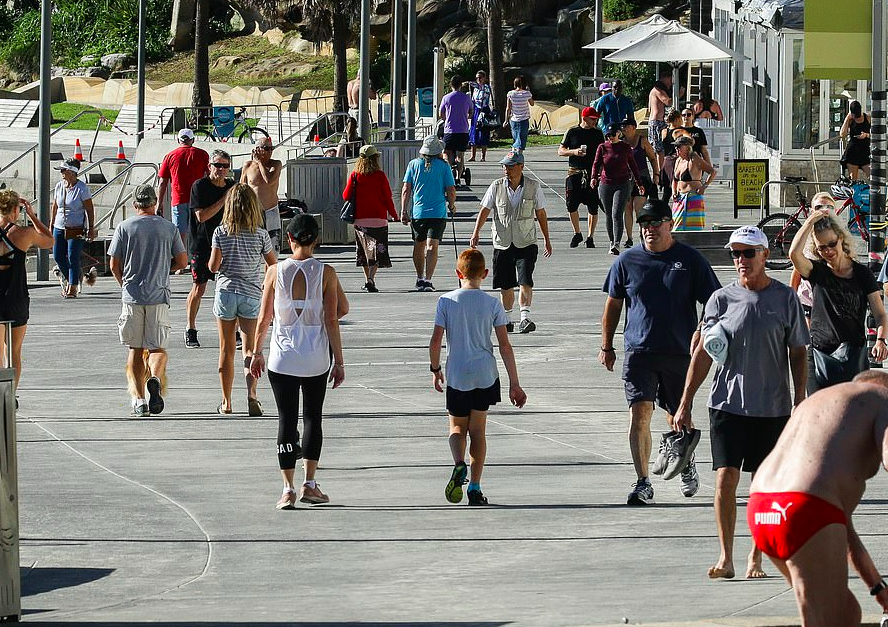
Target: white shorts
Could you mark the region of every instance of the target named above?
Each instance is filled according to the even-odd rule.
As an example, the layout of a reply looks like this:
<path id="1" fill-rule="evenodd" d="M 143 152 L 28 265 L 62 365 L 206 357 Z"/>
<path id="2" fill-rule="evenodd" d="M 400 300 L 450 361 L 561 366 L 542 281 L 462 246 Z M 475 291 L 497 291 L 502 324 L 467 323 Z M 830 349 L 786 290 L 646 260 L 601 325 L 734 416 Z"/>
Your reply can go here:
<path id="1" fill-rule="evenodd" d="M 143 305 L 123 303 L 121 316 L 118 321 L 119 335 L 121 343 L 131 348 L 143 348 L 151 350 L 165 349 L 170 332 L 169 305 L 165 304 L 151 305 Z"/>

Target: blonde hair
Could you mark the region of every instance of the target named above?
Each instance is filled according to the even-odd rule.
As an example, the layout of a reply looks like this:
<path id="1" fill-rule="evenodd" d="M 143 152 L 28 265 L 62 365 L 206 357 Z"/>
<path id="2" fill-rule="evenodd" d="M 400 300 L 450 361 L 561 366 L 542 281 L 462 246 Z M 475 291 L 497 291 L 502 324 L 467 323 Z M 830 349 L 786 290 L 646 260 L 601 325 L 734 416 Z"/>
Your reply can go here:
<path id="1" fill-rule="evenodd" d="M 823 233 L 827 231 L 833 231 L 841 240 L 842 251 L 849 257 L 853 259 L 851 243 L 851 236 L 845 225 L 834 215 L 830 214 L 829 216 L 824 217 L 816 222 L 808 239 L 807 248 L 807 252 L 815 259 L 822 259 L 815 236 Z"/>
<path id="2" fill-rule="evenodd" d="M 357 174 L 368 175 L 378 171 L 381 169 L 379 162 L 379 153 L 369 156 L 359 155 L 354 170 Z"/>
<path id="3" fill-rule="evenodd" d="M 10 190 L 2 190 L 0 193 L 0 215 L 7 216 L 12 214 L 20 205 L 20 198 L 16 191 Z"/>
<path id="4" fill-rule="evenodd" d="M 837 203 L 834 197 L 830 194 L 826 192 L 819 192 L 812 197 L 811 204 L 811 208 L 816 207 L 818 199 L 822 199 L 828 201 L 834 211 Z"/>
<path id="5" fill-rule="evenodd" d="M 223 218 L 221 223 L 229 235 L 236 236 L 242 232 L 255 233 L 258 227 L 263 224 L 264 214 L 259 204 L 256 194 L 248 185 L 237 183 L 229 190 L 225 198 Z"/>

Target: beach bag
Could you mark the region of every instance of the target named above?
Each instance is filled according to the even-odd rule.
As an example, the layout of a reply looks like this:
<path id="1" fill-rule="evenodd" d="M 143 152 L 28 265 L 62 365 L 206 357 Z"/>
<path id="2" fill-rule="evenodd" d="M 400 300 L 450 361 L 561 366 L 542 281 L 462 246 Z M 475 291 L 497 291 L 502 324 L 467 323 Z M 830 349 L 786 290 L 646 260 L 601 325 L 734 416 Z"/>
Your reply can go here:
<path id="1" fill-rule="evenodd" d="M 356 207 L 356 192 L 357 182 L 355 174 L 352 172 L 352 184 L 350 198 L 343 203 L 340 213 L 341 220 L 352 225 L 355 221 Z"/>
<path id="2" fill-rule="evenodd" d="M 852 381 L 853 377 L 868 368 L 867 350 L 865 346 L 855 346 L 848 343 L 842 343 L 831 353 L 824 352 L 814 347 L 811 348 L 814 362 L 814 376 L 819 388 L 824 388 L 840 383 Z"/>

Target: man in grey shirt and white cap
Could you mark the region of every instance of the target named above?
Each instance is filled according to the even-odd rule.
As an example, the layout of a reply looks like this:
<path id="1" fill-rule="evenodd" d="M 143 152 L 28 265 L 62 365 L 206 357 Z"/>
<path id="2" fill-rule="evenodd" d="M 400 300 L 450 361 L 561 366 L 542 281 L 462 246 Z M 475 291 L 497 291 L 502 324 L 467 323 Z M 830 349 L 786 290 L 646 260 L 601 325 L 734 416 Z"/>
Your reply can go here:
<path id="1" fill-rule="evenodd" d="M 739 279 L 715 291 L 705 305 L 701 331 L 703 337 L 694 350 L 674 425 L 676 431 L 693 427 L 692 410 L 694 396 L 710 370 L 713 360 L 706 348 L 707 334 L 719 324 L 721 337 L 727 341 L 727 352 L 721 351 L 709 398 L 710 434 L 714 469 L 717 473 L 715 501 L 716 519 L 721 547 L 720 560 L 707 572 L 710 578 L 734 578 L 733 545 L 736 516 L 736 491 L 742 470 L 753 473 L 775 445 L 794 407 L 805 399 L 807 375 L 806 347 L 810 339 L 801 304 L 793 290 L 768 276 L 764 267 L 769 254 L 767 236 L 756 226 L 744 226 L 731 233 L 728 246 Z M 747 578 L 763 578 L 761 551 L 753 544 L 748 561 Z M 791 372 L 793 391 L 789 382 Z"/>
<path id="2" fill-rule="evenodd" d="M 132 402 L 132 415 L 140 417 L 162 413 L 164 406 L 162 395 L 165 391 L 167 355 L 165 349 L 169 333 L 170 272 L 186 267 L 187 255 L 176 226 L 156 214 L 158 196 L 152 186 L 140 185 L 135 189 L 133 205 L 136 215 L 120 223 L 115 230 L 108 252 L 111 270 L 122 289 L 122 312 L 118 322 L 120 342 L 128 347 L 127 376 Z"/>

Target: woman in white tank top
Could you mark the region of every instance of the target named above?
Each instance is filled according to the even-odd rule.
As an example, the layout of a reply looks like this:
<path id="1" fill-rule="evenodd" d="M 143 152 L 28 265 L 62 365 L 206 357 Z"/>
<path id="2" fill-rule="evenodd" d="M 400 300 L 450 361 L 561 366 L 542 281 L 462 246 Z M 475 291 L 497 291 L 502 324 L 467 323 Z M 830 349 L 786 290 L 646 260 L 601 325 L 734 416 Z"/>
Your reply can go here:
<path id="1" fill-rule="evenodd" d="M 321 491 L 315 479 L 323 439 L 321 421 L 326 384 L 332 380 L 334 390 L 345 378 L 341 339 L 338 320 L 348 312 L 348 302 L 334 269 L 312 257 L 319 235 L 319 226 L 311 215 L 298 215 L 289 222 L 287 234 L 293 255 L 268 268 L 265 277 L 254 352 L 250 372 L 258 379 L 266 369 L 266 361 L 262 351 L 270 323 L 274 320 L 267 365 L 268 373 L 278 409 L 279 423 L 277 444 L 279 465 L 284 483 L 283 492 L 276 509 L 294 509 L 296 501 L 313 504 L 328 503 L 330 498 Z M 304 457 L 304 480 L 297 494 L 294 479 L 296 460 Z M 297 425 L 300 392 L 303 396 L 303 436 L 301 445 Z"/>

